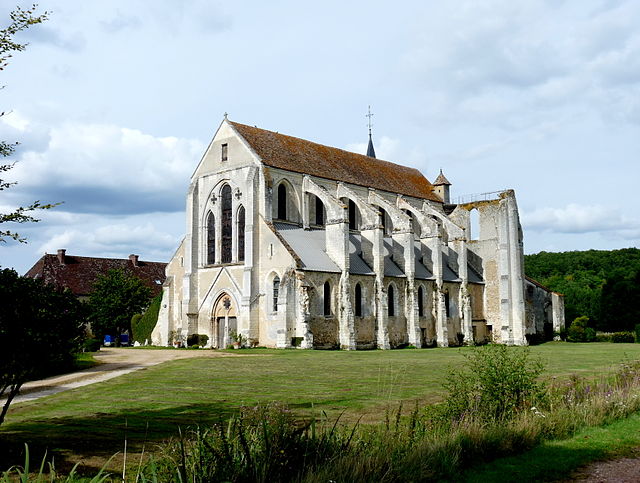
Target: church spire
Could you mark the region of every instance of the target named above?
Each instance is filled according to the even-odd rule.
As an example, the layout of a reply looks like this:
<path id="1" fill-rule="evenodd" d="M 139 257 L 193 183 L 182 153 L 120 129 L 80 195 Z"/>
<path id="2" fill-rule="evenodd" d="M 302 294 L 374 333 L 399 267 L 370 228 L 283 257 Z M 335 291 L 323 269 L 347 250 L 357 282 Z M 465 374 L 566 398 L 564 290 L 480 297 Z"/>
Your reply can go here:
<path id="1" fill-rule="evenodd" d="M 369 120 L 368 119 L 369 139 L 368 146 L 366 155 L 369 157 L 376 158 L 375 152 L 372 140 L 372 126 L 371 119 L 374 114 L 371 113 L 370 105 L 368 109 L 368 113 L 366 116 Z"/>

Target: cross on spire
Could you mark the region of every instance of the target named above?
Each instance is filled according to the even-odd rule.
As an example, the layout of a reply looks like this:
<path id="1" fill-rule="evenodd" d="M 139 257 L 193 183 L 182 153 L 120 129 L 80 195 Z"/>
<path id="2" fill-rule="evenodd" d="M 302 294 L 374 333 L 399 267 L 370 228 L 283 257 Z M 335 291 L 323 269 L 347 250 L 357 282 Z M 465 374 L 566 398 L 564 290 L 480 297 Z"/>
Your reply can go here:
<path id="1" fill-rule="evenodd" d="M 373 126 L 372 122 L 372 118 L 374 115 L 371 111 L 370 104 L 368 107 L 368 114 L 367 114 L 364 116 L 368 118 L 368 123 L 369 135 L 371 138 L 372 130 L 372 126 Z"/>
<path id="2" fill-rule="evenodd" d="M 370 104 L 368 107 L 368 113 L 366 116 L 368 119 L 369 139 L 367 151 L 367 156 L 374 158 L 376 157 L 375 155 L 375 151 L 373 146 L 372 137 L 372 127 L 373 125 L 371 121 L 374 114 L 371 111 Z"/>

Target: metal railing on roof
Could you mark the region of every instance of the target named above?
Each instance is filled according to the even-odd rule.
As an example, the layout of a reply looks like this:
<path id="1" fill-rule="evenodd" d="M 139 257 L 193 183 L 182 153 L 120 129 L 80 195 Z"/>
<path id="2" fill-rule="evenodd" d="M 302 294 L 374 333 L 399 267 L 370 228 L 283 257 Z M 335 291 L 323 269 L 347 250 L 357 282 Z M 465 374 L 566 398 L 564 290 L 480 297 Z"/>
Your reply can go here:
<path id="1" fill-rule="evenodd" d="M 454 204 L 461 204 L 474 202 L 481 201 L 485 201 L 497 198 L 499 194 L 503 193 L 507 189 L 495 191 L 481 193 L 462 195 L 457 197 L 453 199 Z"/>

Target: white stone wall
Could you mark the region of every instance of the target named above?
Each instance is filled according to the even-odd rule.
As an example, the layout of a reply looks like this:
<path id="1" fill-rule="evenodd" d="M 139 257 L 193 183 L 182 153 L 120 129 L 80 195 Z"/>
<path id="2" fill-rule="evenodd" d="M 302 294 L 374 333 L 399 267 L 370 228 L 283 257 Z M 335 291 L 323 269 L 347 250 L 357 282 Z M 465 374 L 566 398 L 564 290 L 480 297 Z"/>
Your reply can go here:
<path id="1" fill-rule="evenodd" d="M 274 347 L 392 348 L 407 345 L 456 345 L 462 333 L 465 343 L 488 338 L 511 344 L 525 344 L 525 331 L 538 330 L 537 323 L 528 328 L 525 307 L 522 238 L 514 192 L 504 192 L 495 200 L 460 205 L 447 217 L 442 204 L 264 166 L 245 141 L 224 121 L 193 174 L 187 198 L 187 220 L 185 240 L 167 268 L 168 281 L 159 323 L 154 332 L 154 341 L 166 343 L 170 330 L 213 334 L 212 312 L 223 293 L 230 297 L 237 320 L 237 330 L 253 344 Z M 306 228 L 315 223 L 315 198 L 320 198 L 324 204 L 326 253 L 339 269 L 339 273 L 313 272 L 305 269 L 273 225 L 278 215 L 279 185 L 287 186 L 287 221 Z M 220 191 L 226 183 L 232 188 L 233 231 L 237 233 L 237 214 L 240 204 L 245 208 L 245 261 L 238 260 L 237 234 L 232 238 L 232 263 L 221 264 L 221 224 Z M 356 206 L 357 232 L 361 233 L 361 256 L 373 270 L 373 275 L 350 274 L 348 208 L 350 199 Z M 210 211 L 216 218 L 216 264 L 207 264 L 207 215 Z M 384 239 L 391 243 L 391 257 L 404 273 L 403 277 L 389 277 L 384 274 Z M 433 280 L 417 280 L 414 273 L 416 256 L 433 272 Z M 480 230 L 476 240 L 469 240 L 471 209 L 480 212 Z M 331 314 L 323 314 L 323 283 L 331 283 Z M 363 292 L 363 314 L 355 316 L 355 287 L 359 282 Z M 482 284 L 470 283 L 468 265 L 474 266 L 484 279 Z M 395 315 L 389 316 L 388 287 L 393 286 Z M 445 280 L 446 262 L 458 277 L 457 281 Z M 276 276 L 280 281 L 278 298 L 274 308 L 273 283 Z M 418 314 L 418 287 L 423 291 L 423 315 Z M 555 302 L 554 320 L 560 320 L 560 302 Z M 227 145 L 228 160 L 221 160 L 222 146 Z M 386 230 L 378 213 L 385 211 Z M 445 304 L 448 293 L 449 313 Z"/>

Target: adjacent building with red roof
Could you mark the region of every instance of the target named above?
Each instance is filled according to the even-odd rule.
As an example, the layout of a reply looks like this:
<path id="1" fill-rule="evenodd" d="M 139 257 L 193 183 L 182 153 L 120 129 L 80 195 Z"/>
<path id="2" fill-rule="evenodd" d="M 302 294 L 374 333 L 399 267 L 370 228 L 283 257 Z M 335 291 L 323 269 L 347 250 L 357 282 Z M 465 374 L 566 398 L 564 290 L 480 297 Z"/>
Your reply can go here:
<path id="1" fill-rule="evenodd" d="M 106 275 L 110 269 L 121 269 L 128 273 L 141 279 L 151 290 L 154 296 L 160 293 L 165 279 L 165 269 L 168 263 L 143 261 L 139 260 L 139 256 L 132 254 L 128 258 L 122 259 L 77 256 L 66 254 L 66 249 L 59 249 L 56 254 L 46 254 L 39 259 L 30 270 L 26 272 L 25 276 L 44 280 L 47 283 L 62 287 L 69 288 L 78 298 L 87 298 L 91 291 L 95 282 L 100 275 Z"/>

